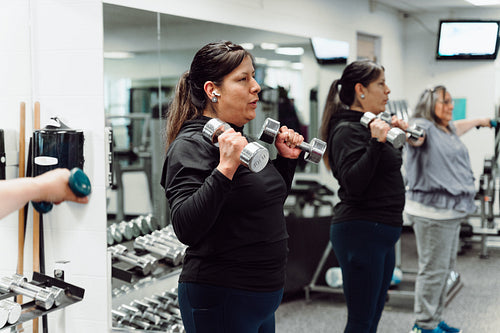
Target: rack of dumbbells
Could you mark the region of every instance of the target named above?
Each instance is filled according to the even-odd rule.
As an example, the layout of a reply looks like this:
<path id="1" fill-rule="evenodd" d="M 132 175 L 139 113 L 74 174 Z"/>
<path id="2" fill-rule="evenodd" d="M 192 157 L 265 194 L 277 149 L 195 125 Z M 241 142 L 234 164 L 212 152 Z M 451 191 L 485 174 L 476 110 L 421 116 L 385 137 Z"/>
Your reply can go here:
<path id="1" fill-rule="evenodd" d="M 137 329 L 148 331 L 158 331 L 170 333 L 181 333 L 185 332 L 180 313 L 177 296 L 177 291 L 174 287 L 172 290 L 154 294 L 152 296 L 132 300 L 129 305 L 123 304 L 116 309 L 112 310 L 113 327 L 124 330 Z"/>
<path id="2" fill-rule="evenodd" d="M 187 247 L 178 240 L 171 224 L 161 229 L 155 217 L 151 214 L 139 216 L 130 220 L 112 224 L 108 228 L 108 252 L 111 257 L 112 263 L 113 291 L 112 289 L 113 305 L 112 315 L 114 331 L 136 329 L 134 330 L 173 332 L 184 332 L 177 301 L 177 291 L 171 285 L 176 284 L 180 266 Z M 150 297 L 144 296 L 154 294 Z"/>
<path id="3" fill-rule="evenodd" d="M 84 296 L 84 289 L 67 283 L 62 280 L 50 277 L 34 271 L 32 281 L 29 281 L 25 276 L 17 274 L 0 277 L 0 329 L 5 329 L 34 319 L 73 304 L 82 300 Z M 32 300 L 22 304 L 16 303 L 12 299 L 18 296 L 23 296 Z"/>
<path id="4" fill-rule="evenodd" d="M 186 246 L 179 242 L 174 233 L 171 224 L 159 230 L 159 225 L 154 216 L 149 215 L 142 215 L 129 221 L 123 221 L 110 225 L 107 230 L 108 236 L 108 251 L 112 257 L 112 277 L 131 283 L 136 277 L 140 278 L 147 276 L 163 275 L 175 269 L 180 265 L 185 253 Z"/>

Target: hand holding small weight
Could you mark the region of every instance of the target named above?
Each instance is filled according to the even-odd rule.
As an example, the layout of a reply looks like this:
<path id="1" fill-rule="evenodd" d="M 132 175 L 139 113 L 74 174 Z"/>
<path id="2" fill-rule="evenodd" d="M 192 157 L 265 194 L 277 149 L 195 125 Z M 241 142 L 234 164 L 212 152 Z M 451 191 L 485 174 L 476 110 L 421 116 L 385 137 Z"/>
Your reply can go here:
<path id="1" fill-rule="evenodd" d="M 205 124 L 203 131 L 203 136 L 213 144 L 219 147 L 220 155 L 220 162 L 217 169 L 231 179 L 240 163 L 247 167 L 253 172 L 259 172 L 266 166 L 269 159 L 269 153 L 267 149 L 256 142 L 249 143 L 241 133 L 235 131 L 226 123 L 217 118 L 213 118 Z"/>
<path id="2" fill-rule="evenodd" d="M 296 132 L 292 129 L 289 129 L 285 126 L 281 126 L 281 127 L 275 141 L 275 145 L 280 155 L 286 158 L 294 159 L 298 158 L 302 150 L 298 147 L 304 140 L 303 136 Z"/>
<path id="3" fill-rule="evenodd" d="M 309 162 L 317 164 L 321 161 L 327 146 L 325 142 L 316 138 L 313 138 L 310 143 L 304 142 L 302 136 L 291 129 L 289 129 L 285 126 L 280 126 L 279 122 L 271 118 L 267 118 L 264 122 L 259 135 L 259 139 L 267 143 L 271 144 L 274 142 L 281 156 L 288 158 L 297 158 L 300 152 L 294 148 L 298 148 L 305 152 L 304 159 Z"/>
<path id="4" fill-rule="evenodd" d="M 229 128 L 221 134 L 220 134 L 218 138 L 220 155 L 220 164 L 232 169 L 236 170 L 239 165 L 241 164 L 240 159 L 240 155 L 244 148 L 248 143 L 247 139 L 240 134 L 242 133 L 236 132 L 233 128 Z"/>
<path id="5" fill-rule="evenodd" d="M 378 142 L 386 142 L 388 133 L 391 129 L 390 125 L 386 122 L 380 119 L 376 118 L 369 125 L 369 130 L 370 128 L 372 138 L 376 138 Z"/>

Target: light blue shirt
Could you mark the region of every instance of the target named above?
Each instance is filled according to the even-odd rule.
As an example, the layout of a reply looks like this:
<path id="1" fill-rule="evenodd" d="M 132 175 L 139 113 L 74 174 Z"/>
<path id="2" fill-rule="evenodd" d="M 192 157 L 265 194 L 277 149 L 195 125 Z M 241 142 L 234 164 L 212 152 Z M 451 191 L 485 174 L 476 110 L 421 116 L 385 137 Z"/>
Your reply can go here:
<path id="1" fill-rule="evenodd" d="M 429 206 L 445 209 L 450 209 L 461 212 L 471 213 L 476 210 L 474 199 L 476 192 L 473 173 L 471 168 L 469 155 L 466 147 L 457 135 L 455 126 L 450 122 L 451 133 L 447 133 L 439 128 L 431 121 L 421 118 L 415 118 L 413 122 L 425 130 L 426 138 L 423 146 L 415 147 L 407 144 L 407 152 L 405 160 L 405 169 L 407 188 L 407 199 Z"/>

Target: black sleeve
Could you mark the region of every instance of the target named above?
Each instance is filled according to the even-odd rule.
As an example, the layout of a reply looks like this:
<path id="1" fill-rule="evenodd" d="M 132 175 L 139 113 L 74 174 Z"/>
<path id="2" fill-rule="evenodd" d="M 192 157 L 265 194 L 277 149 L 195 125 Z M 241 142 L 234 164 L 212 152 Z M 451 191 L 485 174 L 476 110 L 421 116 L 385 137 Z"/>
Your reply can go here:
<path id="1" fill-rule="evenodd" d="M 385 143 L 379 143 L 376 139 L 372 139 L 360 130 L 354 130 L 347 126 L 340 126 L 334 133 L 329 143 L 329 151 L 332 170 L 335 176 L 348 195 L 353 196 L 360 195 L 364 193 L 375 175 L 376 168 L 381 156 L 381 151 Z"/>
<path id="2" fill-rule="evenodd" d="M 279 155 L 278 155 L 276 159 L 272 161 L 275 167 L 281 175 L 285 182 L 287 187 L 287 193 L 289 193 L 290 192 L 293 179 L 295 171 L 297 164 L 297 159 L 291 159 L 285 158 Z"/>
<path id="3" fill-rule="evenodd" d="M 224 204 L 226 196 L 230 191 L 231 181 L 216 169 L 219 157 L 217 147 L 205 147 L 195 140 L 181 140 L 173 143 L 168 152 L 163 169 L 162 184 L 165 188 L 166 196 L 169 202 L 174 231 L 181 242 L 187 245 L 192 246 L 199 242 L 215 223 L 220 211 Z"/>

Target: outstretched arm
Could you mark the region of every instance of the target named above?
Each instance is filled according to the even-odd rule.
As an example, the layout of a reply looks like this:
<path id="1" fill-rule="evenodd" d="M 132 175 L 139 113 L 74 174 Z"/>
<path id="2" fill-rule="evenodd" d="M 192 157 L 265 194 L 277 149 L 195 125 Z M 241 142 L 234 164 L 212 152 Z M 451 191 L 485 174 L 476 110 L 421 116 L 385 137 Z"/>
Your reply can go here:
<path id="1" fill-rule="evenodd" d="M 36 177 L 17 178 L 10 180 L 4 180 L 0 181 L 0 219 L 24 206 L 29 201 L 43 201 L 52 202 L 57 204 L 63 201 L 72 201 L 80 203 L 88 203 L 88 197 L 78 197 L 70 190 L 69 183 L 70 170 L 60 168 L 45 173 Z"/>
<path id="2" fill-rule="evenodd" d="M 464 134 L 471 129 L 476 126 L 483 127 L 491 127 L 490 118 L 477 118 L 475 119 L 466 119 L 458 120 L 453 122 L 456 128 L 457 135 L 460 136 Z"/>

